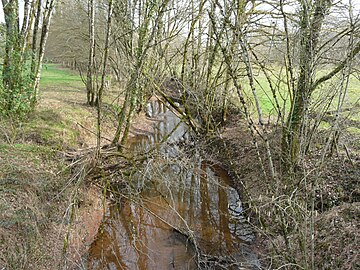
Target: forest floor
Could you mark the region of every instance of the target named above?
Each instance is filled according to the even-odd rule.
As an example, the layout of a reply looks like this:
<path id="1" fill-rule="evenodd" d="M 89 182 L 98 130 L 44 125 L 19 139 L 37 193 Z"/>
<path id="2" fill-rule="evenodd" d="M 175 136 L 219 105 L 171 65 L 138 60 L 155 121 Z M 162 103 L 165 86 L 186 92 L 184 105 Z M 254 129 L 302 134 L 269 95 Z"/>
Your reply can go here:
<path id="1" fill-rule="evenodd" d="M 82 149 L 88 149 L 96 145 L 96 109 L 86 105 L 86 97 L 83 83 L 78 75 L 54 65 L 45 65 L 42 76 L 40 101 L 35 111 L 22 123 L 5 120 L 0 120 L 0 269 L 49 269 L 49 264 L 55 270 L 64 264 L 64 247 L 75 256 L 71 257 L 75 263 L 95 237 L 103 216 L 104 206 L 100 189 L 78 179 L 71 166 L 72 162 L 68 154 L 78 152 Z M 345 132 L 340 139 L 348 146 L 348 156 L 342 148 L 324 163 L 323 169 L 316 182 L 315 256 L 319 269 L 360 269 L 358 254 L 359 247 L 360 203 L 360 144 Z M 258 154 L 247 131 L 246 126 L 239 123 L 239 116 L 234 113 L 224 128 L 221 138 L 210 138 L 207 147 L 216 161 L 221 160 L 233 176 L 240 189 L 245 189 L 245 203 L 257 203 L 250 213 L 254 221 L 254 229 L 259 230 L 258 250 L 265 254 L 271 250 L 271 236 L 276 243 L 278 237 L 276 233 L 264 238 L 264 232 L 273 233 L 274 229 L 268 231 L 260 226 L 266 224 L 275 224 L 268 220 L 259 222 L 257 210 L 266 211 L 274 202 L 267 191 L 272 182 L 264 176 L 258 162 Z M 116 126 L 114 111 L 110 105 L 111 101 L 118 98 L 113 92 L 105 98 L 106 116 L 103 120 L 102 143 L 108 143 L 114 133 Z M 139 115 L 133 128 L 133 132 L 146 132 L 148 127 L 144 115 Z M 320 153 L 313 151 L 306 163 L 308 170 L 312 172 L 319 157 Z M 275 150 L 278 131 L 273 129 L 272 144 Z M 264 256 L 264 262 L 271 263 L 268 257 Z M 275 256 L 282 256 L 281 250 Z M 280 243 L 277 247 L 284 248 Z M 298 256 L 295 250 L 293 256 Z"/>

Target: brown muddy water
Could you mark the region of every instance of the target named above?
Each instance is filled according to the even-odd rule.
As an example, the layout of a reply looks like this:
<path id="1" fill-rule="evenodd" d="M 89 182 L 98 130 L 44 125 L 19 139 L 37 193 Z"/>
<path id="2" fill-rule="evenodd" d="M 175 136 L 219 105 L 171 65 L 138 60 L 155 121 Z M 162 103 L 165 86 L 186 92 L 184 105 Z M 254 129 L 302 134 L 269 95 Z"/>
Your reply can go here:
<path id="1" fill-rule="evenodd" d="M 112 205 L 108 208 L 101 228 L 87 255 L 87 269 L 143 269 L 259 269 L 259 262 L 256 255 L 250 248 L 255 236 L 243 213 L 242 205 L 237 191 L 230 185 L 231 179 L 225 170 L 202 159 L 202 155 L 193 150 L 190 156 L 178 142 L 192 147 L 188 129 L 184 123 L 161 102 L 153 101 L 147 105 L 147 116 L 154 120 L 153 133 L 145 135 L 137 136 L 131 140 L 131 151 L 145 151 L 158 144 L 158 154 L 150 158 L 139 168 L 135 168 L 136 171 L 129 180 L 132 184 L 131 192 L 121 198 L 120 203 Z M 158 143 L 166 139 L 165 145 Z"/>

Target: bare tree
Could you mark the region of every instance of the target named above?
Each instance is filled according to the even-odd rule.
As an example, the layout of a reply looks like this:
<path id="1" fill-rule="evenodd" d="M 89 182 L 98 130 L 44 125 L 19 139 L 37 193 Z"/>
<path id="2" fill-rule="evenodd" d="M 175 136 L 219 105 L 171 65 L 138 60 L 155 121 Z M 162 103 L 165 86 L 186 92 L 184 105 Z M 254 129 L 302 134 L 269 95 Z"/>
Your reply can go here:
<path id="1" fill-rule="evenodd" d="M 97 75 L 95 64 L 96 59 L 95 56 L 95 0 L 88 0 L 88 8 L 89 30 L 89 51 L 87 71 L 86 82 L 87 99 L 87 103 L 91 106 L 94 106 L 96 102 L 95 86 L 95 82 L 93 81 L 97 78 L 95 78 Z"/>

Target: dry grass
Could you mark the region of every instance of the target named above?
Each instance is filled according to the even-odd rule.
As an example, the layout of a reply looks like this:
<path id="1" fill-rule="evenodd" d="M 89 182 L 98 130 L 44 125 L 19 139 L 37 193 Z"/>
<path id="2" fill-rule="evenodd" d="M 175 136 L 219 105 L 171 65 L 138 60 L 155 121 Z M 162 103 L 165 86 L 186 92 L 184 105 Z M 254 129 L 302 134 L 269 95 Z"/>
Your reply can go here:
<path id="1" fill-rule="evenodd" d="M 0 119 L 0 269 L 49 269 L 50 264 L 54 270 L 62 264 L 64 240 L 70 219 L 68 208 L 73 202 L 72 192 L 80 188 L 79 194 L 89 194 L 87 189 L 76 186 L 64 154 L 67 151 L 95 145 L 96 124 L 96 112 L 94 108 L 90 108 L 85 105 L 86 96 L 78 77 L 65 71 L 52 69 L 50 78 L 46 78 L 46 73 L 51 71 L 45 71 L 45 81 L 41 89 L 40 101 L 35 111 L 23 122 L 13 122 L 8 119 Z M 88 206 L 99 196 L 86 196 L 76 207 L 78 221 L 87 215 L 82 215 L 84 206 Z M 114 128 L 104 117 L 104 136 Z M 86 234 L 87 228 L 81 233 L 75 230 L 76 234 L 81 238 Z M 53 81 L 56 72 L 60 72 L 60 77 Z M 97 224 L 102 219 L 102 213 L 97 218 Z"/>
<path id="2" fill-rule="evenodd" d="M 0 265 L 8 269 L 45 269 L 48 264 L 56 265 L 61 257 L 61 251 L 55 247 L 61 245 L 62 219 L 61 215 L 64 204 L 66 193 L 59 193 L 63 186 L 68 174 L 51 149 L 39 146 L 19 145 L 4 145 L 0 146 L 0 221 L 0 252 Z"/>

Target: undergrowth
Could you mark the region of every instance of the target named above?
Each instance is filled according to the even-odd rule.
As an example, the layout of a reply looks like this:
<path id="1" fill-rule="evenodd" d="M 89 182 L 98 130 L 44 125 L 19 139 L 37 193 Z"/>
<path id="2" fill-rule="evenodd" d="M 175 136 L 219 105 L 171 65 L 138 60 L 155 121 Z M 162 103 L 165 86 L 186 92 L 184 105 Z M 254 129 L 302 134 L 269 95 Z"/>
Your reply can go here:
<path id="1" fill-rule="evenodd" d="M 64 155 L 68 151 L 92 143 L 87 141 L 89 134 L 78 123 L 87 126 L 93 119 L 94 111 L 82 105 L 84 97 L 80 77 L 53 65 L 49 65 L 44 70 L 41 89 L 40 102 L 33 112 L 29 113 L 26 117 L 0 117 L 0 269 L 12 270 L 25 269 L 48 269 L 51 264 L 54 270 L 58 265 L 62 257 L 62 250 L 67 221 L 65 215 L 69 203 L 71 183 L 71 173 Z M 72 102 L 67 102 L 69 98 L 69 91 L 74 93 Z"/>

